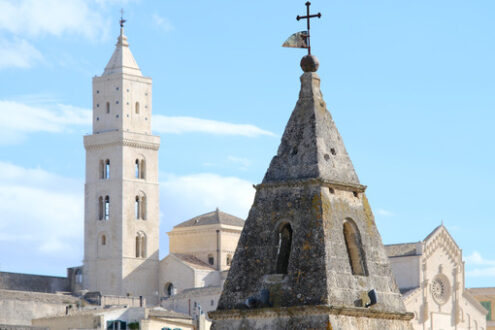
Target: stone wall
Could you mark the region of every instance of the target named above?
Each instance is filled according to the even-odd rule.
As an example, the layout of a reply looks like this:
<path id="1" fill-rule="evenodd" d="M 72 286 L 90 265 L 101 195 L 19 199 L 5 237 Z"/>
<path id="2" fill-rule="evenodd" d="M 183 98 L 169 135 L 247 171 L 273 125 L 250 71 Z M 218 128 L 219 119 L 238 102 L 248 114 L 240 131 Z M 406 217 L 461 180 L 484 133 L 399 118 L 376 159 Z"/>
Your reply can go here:
<path id="1" fill-rule="evenodd" d="M 9 290 L 0 290 L 0 324 L 24 326 L 30 326 L 32 318 L 38 318 L 58 314 L 65 313 L 67 305 L 77 305 L 78 299 L 74 297 L 66 295 L 58 294 L 28 292 Z"/>
<path id="2" fill-rule="evenodd" d="M 16 273 L 0 272 L 0 290 L 14 290 L 36 292 L 53 293 L 70 291 L 68 279 L 64 277 L 46 276 Z"/>

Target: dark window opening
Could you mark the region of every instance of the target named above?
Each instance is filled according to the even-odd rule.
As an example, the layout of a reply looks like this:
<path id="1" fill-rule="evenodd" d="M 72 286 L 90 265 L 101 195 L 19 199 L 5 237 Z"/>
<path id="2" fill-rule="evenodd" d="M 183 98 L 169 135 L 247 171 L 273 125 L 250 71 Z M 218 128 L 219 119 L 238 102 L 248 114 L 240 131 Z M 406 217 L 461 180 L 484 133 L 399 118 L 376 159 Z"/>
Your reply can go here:
<path id="1" fill-rule="evenodd" d="M 280 230 L 278 236 L 278 244 L 276 272 L 278 274 L 287 274 L 288 272 L 289 259 L 291 250 L 292 236 L 292 229 L 289 223 L 283 225 Z"/>
<path id="2" fill-rule="evenodd" d="M 106 102 L 106 113 L 110 113 L 110 103 L 108 102 Z"/>
<path id="3" fill-rule="evenodd" d="M 214 257 L 212 255 L 208 255 L 208 261 L 210 265 L 214 265 Z"/>

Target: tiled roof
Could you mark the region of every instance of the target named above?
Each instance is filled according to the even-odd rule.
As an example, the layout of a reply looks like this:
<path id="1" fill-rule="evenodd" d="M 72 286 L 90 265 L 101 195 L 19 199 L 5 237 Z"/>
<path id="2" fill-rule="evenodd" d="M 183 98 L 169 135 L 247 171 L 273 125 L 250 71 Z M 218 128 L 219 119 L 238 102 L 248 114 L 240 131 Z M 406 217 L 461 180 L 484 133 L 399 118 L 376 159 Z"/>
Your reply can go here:
<path id="1" fill-rule="evenodd" d="M 385 245 L 386 252 L 388 257 L 410 256 L 419 255 L 421 254 L 421 252 L 417 250 L 418 241 L 414 243 L 409 243 L 395 244 Z"/>
<path id="2" fill-rule="evenodd" d="M 174 226 L 174 228 L 190 227 L 195 226 L 207 225 L 214 224 L 222 224 L 243 227 L 244 225 L 244 220 L 232 215 L 223 212 L 218 209 L 217 210 L 198 216 Z"/>

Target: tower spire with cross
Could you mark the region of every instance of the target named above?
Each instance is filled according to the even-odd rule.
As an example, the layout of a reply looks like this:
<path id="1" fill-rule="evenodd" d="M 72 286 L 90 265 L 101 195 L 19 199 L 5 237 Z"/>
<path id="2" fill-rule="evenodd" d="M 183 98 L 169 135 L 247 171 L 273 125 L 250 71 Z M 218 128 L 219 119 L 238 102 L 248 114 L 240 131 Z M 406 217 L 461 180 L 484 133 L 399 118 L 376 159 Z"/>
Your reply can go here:
<path id="1" fill-rule="evenodd" d="M 302 16 L 298 15 L 296 18 L 298 21 L 302 19 L 306 19 L 307 21 L 307 36 L 306 40 L 308 52 L 308 55 L 311 55 L 310 35 L 310 19 L 316 17 L 321 18 L 321 13 L 319 12 L 316 14 L 311 15 L 310 12 L 310 7 L 311 3 L 309 1 L 305 3 L 305 4 L 307 8 L 307 12 L 306 16 Z"/>

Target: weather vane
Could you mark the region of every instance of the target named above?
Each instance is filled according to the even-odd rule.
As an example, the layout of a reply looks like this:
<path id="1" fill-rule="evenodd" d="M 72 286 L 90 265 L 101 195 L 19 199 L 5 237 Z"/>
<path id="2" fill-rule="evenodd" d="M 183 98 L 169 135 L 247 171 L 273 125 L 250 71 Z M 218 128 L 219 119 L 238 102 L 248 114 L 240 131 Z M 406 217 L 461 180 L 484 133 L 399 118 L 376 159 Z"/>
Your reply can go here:
<path id="1" fill-rule="evenodd" d="M 120 23 L 120 27 L 122 28 L 124 27 L 124 23 L 127 21 L 123 18 L 124 11 L 125 10 L 121 9 L 121 14 Z"/>
<path id="2" fill-rule="evenodd" d="M 303 31 L 295 33 L 292 35 L 284 42 L 283 47 L 302 48 L 308 48 L 308 55 L 311 55 L 310 36 L 310 19 L 316 17 L 321 18 L 321 13 L 319 12 L 316 14 L 310 14 L 310 7 L 311 3 L 309 1 L 305 3 L 307 8 L 307 12 L 306 16 L 297 16 L 296 18 L 298 21 L 302 19 L 307 19 L 307 31 Z"/>

